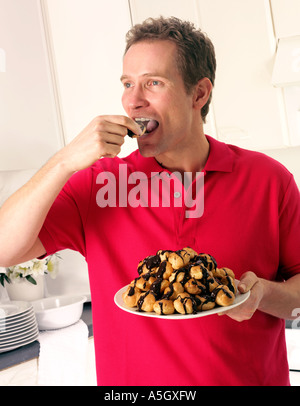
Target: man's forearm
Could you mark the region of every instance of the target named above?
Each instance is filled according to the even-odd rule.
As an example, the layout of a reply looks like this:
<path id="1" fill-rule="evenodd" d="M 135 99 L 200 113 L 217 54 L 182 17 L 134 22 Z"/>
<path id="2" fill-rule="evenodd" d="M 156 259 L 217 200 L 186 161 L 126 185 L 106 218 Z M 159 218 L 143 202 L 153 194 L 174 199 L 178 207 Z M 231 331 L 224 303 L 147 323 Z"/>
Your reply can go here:
<path id="1" fill-rule="evenodd" d="M 259 305 L 258 309 L 262 311 L 277 317 L 285 319 L 293 319 L 297 317 L 297 313 L 294 309 L 299 309 L 300 314 L 300 274 L 298 274 L 288 280 L 284 282 L 276 282 L 260 279 L 260 283 L 262 283 L 264 293 Z"/>
<path id="2" fill-rule="evenodd" d="M 9 266 L 19 262 L 35 243 L 46 216 L 50 208 L 61 189 L 72 174 L 59 159 L 56 155 L 43 167 L 22 187 L 11 196 L 3 205 L 0 210 L 0 266 Z"/>

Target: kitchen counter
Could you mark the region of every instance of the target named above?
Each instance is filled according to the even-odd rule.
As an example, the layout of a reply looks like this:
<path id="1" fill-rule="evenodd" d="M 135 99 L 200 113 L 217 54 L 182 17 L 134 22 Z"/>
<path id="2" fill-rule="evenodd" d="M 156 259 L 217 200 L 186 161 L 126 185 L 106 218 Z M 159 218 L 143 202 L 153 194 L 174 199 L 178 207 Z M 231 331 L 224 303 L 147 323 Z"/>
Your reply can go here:
<path id="1" fill-rule="evenodd" d="M 39 354 L 39 350 L 40 346 L 38 340 L 32 343 L 11 351 L 0 353 L 0 369 L 1 379 L 0 386 L 13 385 L 17 384 L 19 387 L 20 383 L 26 385 L 36 385 L 37 377 L 37 365 Z M 295 327 L 291 321 L 286 321 L 286 333 L 288 352 L 288 356 L 290 367 L 290 372 L 291 384 L 294 386 L 300 386 L 300 350 L 299 346 L 300 330 L 300 326 Z M 94 373 L 94 358 L 93 333 L 91 303 L 85 303 L 81 319 L 87 324 L 90 338 L 89 343 L 91 358 L 93 358 L 90 362 L 90 375 L 87 380 L 89 385 L 96 385 Z M 29 375 L 29 381 L 22 382 L 23 377 Z"/>
<path id="2" fill-rule="evenodd" d="M 37 340 L 36 341 L 11 351 L 0 353 L 0 371 L 25 362 L 39 357 L 39 350 L 40 346 Z M 84 304 L 83 312 L 81 319 L 87 324 L 89 333 L 89 337 L 93 337 L 92 315 L 91 306 L 91 302 Z"/>

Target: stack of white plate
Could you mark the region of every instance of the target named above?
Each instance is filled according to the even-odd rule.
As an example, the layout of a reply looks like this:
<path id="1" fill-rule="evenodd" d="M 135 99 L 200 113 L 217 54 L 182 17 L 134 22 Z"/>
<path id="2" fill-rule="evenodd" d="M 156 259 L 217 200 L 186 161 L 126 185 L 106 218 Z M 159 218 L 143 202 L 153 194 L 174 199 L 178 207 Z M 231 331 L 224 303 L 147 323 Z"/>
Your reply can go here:
<path id="1" fill-rule="evenodd" d="M 9 351 L 37 340 L 39 332 L 36 319 L 32 304 L 28 302 L 18 301 L 12 301 L 4 304 L 0 304 L 0 352 Z"/>

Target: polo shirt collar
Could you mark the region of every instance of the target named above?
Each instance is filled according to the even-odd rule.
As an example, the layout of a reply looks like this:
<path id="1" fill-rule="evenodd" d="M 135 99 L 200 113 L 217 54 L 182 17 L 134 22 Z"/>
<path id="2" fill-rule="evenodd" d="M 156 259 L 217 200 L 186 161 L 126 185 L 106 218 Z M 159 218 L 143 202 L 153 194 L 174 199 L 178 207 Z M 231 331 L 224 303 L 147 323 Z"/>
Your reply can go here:
<path id="1" fill-rule="evenodd" d="M 230 147 L 226 144 L 206 135 L 206 137 L 210 145 L 210 149 L 208 158 L 204 168 L 204 172 L 213 171 L 228 172 L 232 172 L 233 168 L 234 160 L 234 154 Z"/>
<path id="2" fill-rule="evenodd" d="M 206 163 L 204 168 L 204 172 L 213 171 L 228 172 L 232 172 L 233 168 L 234 159 L 234 155 L 231 149 L 226 144 L 206 135 L 206 137 L 210 145 L 209 155 Z M 161 166 L 154 157 L 147 158 L 143 157 L 137 149 L 137 162 L 136 169 L 146 174 L 147 177 L 149 178 L 153 176 L 157 173 L 165 171 L 170 172 Z"/>

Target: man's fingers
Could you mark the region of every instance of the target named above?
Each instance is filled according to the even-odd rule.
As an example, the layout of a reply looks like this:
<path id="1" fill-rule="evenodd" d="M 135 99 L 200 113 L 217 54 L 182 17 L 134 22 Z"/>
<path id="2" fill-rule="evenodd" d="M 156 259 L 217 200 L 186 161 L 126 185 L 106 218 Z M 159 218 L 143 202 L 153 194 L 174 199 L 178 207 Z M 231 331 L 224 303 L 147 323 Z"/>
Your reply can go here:
<path id="1" fill-rule="evenodd" d="M 128 130 L 131 130 L 134 134 L 141 135 L 142 131 L 140 127 L 135 121 L 130 118 L 126 116 L 115 115 L 109 116 L 111 115 L 108 115 L 104 116 L 100 116 L 99 118 L 101 123 L 109 126 L 106 127 L 106 131 L 112 133 L 119 134 L 124 136 L 128 134 Z"/>
<path id="2" fill-rule="evenodd" d="M 253 286 L 258 282 L 258 278 L 257 277 L 253 272 L 249 271 L 249 272 L 244 273 L 241 277 L 240 281 L 238 285 L 238 289 L 241 293 L 245 293 L 252 289 Z"/>

